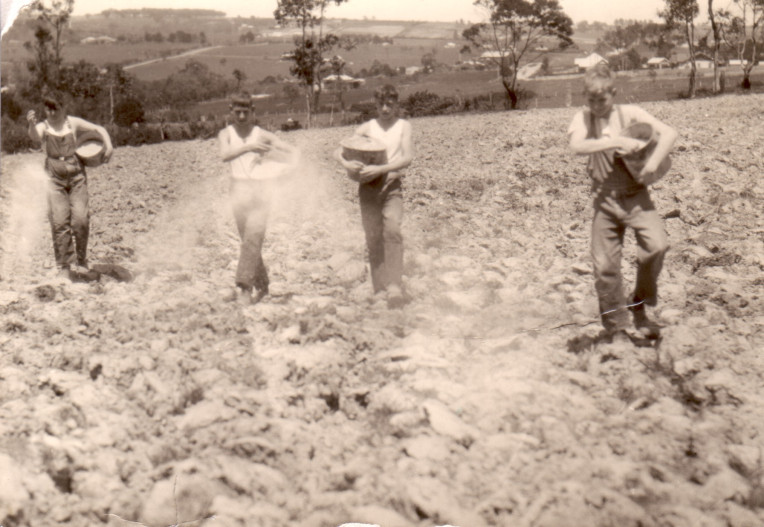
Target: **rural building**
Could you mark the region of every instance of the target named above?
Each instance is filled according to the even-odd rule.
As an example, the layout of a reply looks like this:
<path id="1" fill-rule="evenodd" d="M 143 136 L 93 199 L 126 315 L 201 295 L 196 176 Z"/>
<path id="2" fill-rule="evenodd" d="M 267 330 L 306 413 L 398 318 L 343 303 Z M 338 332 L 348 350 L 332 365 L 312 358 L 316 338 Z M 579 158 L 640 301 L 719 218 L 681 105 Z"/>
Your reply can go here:
<path id="1" fill-rule="evenodd" d="M 598 64 L 603 63 L 608 64 L 608 61 L 600 55 L 594 52 L 587 56 L 574 59 L 574 63 L 579 69 L 579 71 L 584 71 Z"/>
<path id="2" fill-rule="evenodd" d="M 696 68 L 700 70 L 705 69 L 713 69 L 713 59 L 704 53 L 695 53 L 695 60 Z M 691 69 L 691 63 L 688 56 L 677 66 L 681 69 Z"/>
<path id="3" fill-rule="evenodd" d="M 101 36 L 99 37 L 87 37 L 81 40 L 81 44 L 109 44 L 117 42 L 117 39 L 111 37 L 105 36 Z"/>
<path id="4" fill-rule="evenodd" d="M 484 51 L 480 56 L 480 58 L 493 59 L 497 59 L 501 60 L 506 54 L 496 50 L 490 50 L 488 51 Z"/>
<path id="5" fill-rule="evenodd" d="M 323 79 L 322 83 L 325 88 L 337 87 L 344 84 L 353 88 L 358 88 L 366 83 L 364 79 L 358 79 L 344 74 L 340 75 L 333 74 L 327 76 Z"/>
<path id="6" fill-rule="evenodd" d="M 543 63 L 539 62 L 535 62 L 533 63 L 529 63 L 520 68 L 518 71 L 517 79 L 521 80 L 527 80 L 532 78 L 540 73 L 543 68 Z"/>
<path id="7" fill-rule="evenodd" d="M 449 42 L 443 46 L 447 49 L 452 49 L 457 47 L 457 45 L 453 42 Z"/>
<path id="8" fill-rule="evenodd" d="M 653 68 L 658 69 L 667 68 L 671 67 L 671 63 L 667 58 L 663 57 L 653 57 L 647 60 L 647 68 Z"/>
<path id="9" fill-rule="evenodd" d="M 405 68 L 405 74 L 408 75 L 413 75 L 417 73 L 421 72 L 425 69 L 421 66 L 409 66 Z"/>

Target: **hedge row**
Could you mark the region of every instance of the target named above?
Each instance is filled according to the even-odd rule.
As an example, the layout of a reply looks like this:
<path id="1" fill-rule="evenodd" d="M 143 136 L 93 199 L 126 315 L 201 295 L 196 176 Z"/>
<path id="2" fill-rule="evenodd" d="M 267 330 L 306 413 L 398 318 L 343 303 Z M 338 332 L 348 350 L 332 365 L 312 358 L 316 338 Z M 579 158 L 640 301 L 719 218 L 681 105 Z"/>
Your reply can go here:
<path id="1" fill-rule="evenodd" d="M 106 126 L 114 147 L 129 145 L 134 146 L 171 141 L 195 139 L 207 139 L 215 136 L 224 125 L 223 121 L 199 121 L 191 123 L 147 123 L 135 124 L 130 127 Z M 1 148 L 3 153 L 16 153 L 28 151 L 38 148 L 28 136 L 26 123 L 21 121 L 14 121 L 3 115 L 2 122 L 2 143 Z"/>
<path id="2" fill-rule="evenodd" d="M 114 146 L 135 146 L 169 141 L 212 138 L 225 126 L 224 120 L 213 120 L 173 123 L 136 123 L 129 127 L 107 126 Z M 406 98 L 401 104 L 403 112 L 407 117 L 416 117 L 453 114 L 458 113 L 492 111 L 505 108 L 506 99 L 501 93 L 489 94 L 468 98 L 443 97 L 428 91 L 418 91 Z M 36 147 L 27 135 L 27 126 L 22 116 L 15 121 L 5 114 L 2 118 L 2 153 L 16 153 L 32 150 Z M 352 105 L 351 111 L 354 115 L 341 124 L 353 124 L 365 122 L 375 116 L 376 108 L 373 102 Z M 299 123 L 291 122 L 280 126 L 285 131 L 300 128 Z M 522 92 L 521 98 L 531 98 L 533 94 L 529 92 Z"/>

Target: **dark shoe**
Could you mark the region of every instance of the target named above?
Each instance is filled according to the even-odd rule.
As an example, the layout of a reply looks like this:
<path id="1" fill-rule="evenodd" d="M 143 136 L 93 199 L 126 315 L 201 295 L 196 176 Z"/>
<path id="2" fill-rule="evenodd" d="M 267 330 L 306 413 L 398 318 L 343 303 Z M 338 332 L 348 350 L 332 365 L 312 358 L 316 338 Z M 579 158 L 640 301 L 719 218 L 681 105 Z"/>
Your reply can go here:
<path id="1" fill-rule="evenodd" d="M 629 309 L 632 313 L 634 325 L 641 337 L 652 340 L 660 339 L 660 327 L 654 322 L 649 319 L 646 312 L 646 308 L 644 302 L 633 299 L 628 303 L 630 304 Z"/>

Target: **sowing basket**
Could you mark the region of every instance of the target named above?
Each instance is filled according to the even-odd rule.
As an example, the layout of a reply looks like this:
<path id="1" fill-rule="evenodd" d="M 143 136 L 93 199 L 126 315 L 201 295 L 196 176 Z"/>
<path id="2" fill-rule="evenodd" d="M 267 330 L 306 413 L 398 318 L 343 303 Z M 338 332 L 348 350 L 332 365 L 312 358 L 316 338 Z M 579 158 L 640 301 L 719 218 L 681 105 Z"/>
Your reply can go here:
<path id="1" fill-rule="evenodd" d="M 369 137 L 355 135 L 340 142 L 343 152 L 343 157 L 350 161 L 354 160 L 359 161 L 366 165 L 381 165 L 386 163 L 386 150 L 384 144 L 378 140 Z"/>
<path id="2" fill-rule="evenodd" d="M 657 170 L 647 178 L 639 178 L 639 174 L 657 146 L 658 139 L 658 135 L 650 124 L 646 123 L 634 123 L 621 131 L 621 135 L 647 142 L 645 146 L 636 152 L 620 156 L 632 177 L 640 183 L 647 186 L 656 182 L 662 178 L 668 171 L 671 167 L 671 160 L 668 155 L 660 164 Z"/>
<path id="3" fill-rule="evenodd" d="M 103 163 L 103 156 L 105 152 L 105 145 L 101 136 L 97 132 L 91 131 L 87 131 L 77 136 L 76 145 L 76 155 L 84 166 L 89 167 L 97 167 Z"/>

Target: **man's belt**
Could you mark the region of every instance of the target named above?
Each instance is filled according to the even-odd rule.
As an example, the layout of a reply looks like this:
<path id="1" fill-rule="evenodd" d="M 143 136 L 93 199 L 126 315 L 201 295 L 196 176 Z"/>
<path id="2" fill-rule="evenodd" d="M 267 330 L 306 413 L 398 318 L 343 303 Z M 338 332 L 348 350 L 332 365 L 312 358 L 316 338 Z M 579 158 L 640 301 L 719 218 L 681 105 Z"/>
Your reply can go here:
<path id="1" fill-rule="evenodd" d="M 625 189 L 610 189 L 602 188 L 595 192 L 600 196 L 607 196 L 615 198 L 621 198 L 630 197 L 640 193 L 642 191 L 647 187 L 641 186 L 640 187 Z"/>

